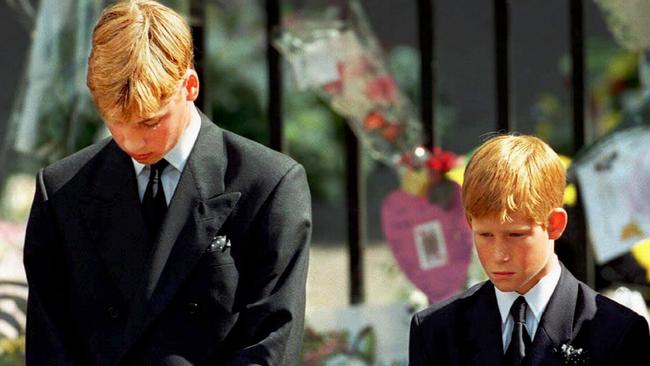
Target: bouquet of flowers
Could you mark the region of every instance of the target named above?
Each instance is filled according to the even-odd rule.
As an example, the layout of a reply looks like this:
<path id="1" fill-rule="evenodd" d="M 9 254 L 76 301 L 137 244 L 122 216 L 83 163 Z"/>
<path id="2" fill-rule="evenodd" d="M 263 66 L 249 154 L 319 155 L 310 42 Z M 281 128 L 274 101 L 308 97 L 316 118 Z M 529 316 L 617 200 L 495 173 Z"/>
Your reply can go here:
<path id="1" fill-rule="evenodd" d="M 371 326 L 366 326 L 352 339 L 348 331 L 344 330 L 333 331 L 320 333 L 309 327 L 306 328 L 301 364 L 307 366 L 313 366 L 358 365 L 362 366 L 369 365 L 373 365 L 375 360 L 377 339 L 375 331 Z"/>
<path id="2" fill-rule="evenodd" d="M 411 104 L 388 71 L 378 43 L 362 13 L 359 3 L 353 0 L 350 4 L 351 15 L 347 20 L 295 21 L 284 28 L 275 39 L 275 45 L 286 58 L 292 67 L 298 88 L 315 90 L 334 111 L 346 118 L 350 127 L 373 158 L 382 161 L 395 168 L 401 180 L 401 188 L 387 195 L 382 206 L 382 229 L 389 246 L 397 262 L 408 278 L 434 303 L 452 295 L 462 287 L 466 280 L 471 254 L 471 236 L 466 224 L 460 201 L 460 186 L 447 178 L 447 174 L 459 161 L 455 155 L 439 148 L 429 149 L 423 147 L 421 124 L 415 116 Z"/>
<path id="3" fill-rule="evenodd" d="M 300 89 L 312 89 L 318 92 L 328 103 L 332 109 L 347 119 L 351 128 L 374 158 L 392 165 L 398 163 L 404 154 L 410 153 L 417 146 L 422 144 L 420 123 L 414 116 L 412 106 L 387 70 L 378 42 L 372 33 L 357 3 L 351 2 L 351 16 L 349 20 L 295 21 L 284 28 L 276 38 L 275 45 L 287 59 L 292 67 L 296 83 Z"/>
<path id="4" fill-rule="evenodd" d="M 290 63 L 298 89 L 313 89 L 325 100 L 334 111 L 346 118 L 350 126 L 372 157 L 396 168 L 401 179 L 401 189 L 410 194 L 424 198 L 430 190 L 432 202 L 445 201 L 451 193 L 444 175 L 460 162 L 453 153 L 437 148 L 429 150 L 422 146 L 422 133 L 421 124 L 414 115 L 412 104 L 400 89 L 387 69 L 377 40 L 370 28 L 361 8 L 357 2 L 350 2 L 351 15 L 347 21 L 335 19 L 317 21 L 313 20 L 295 20 L 280 31 L 275 38 L 275 45 Z M 442 183 L 442 189 L 432 189 Z"/>

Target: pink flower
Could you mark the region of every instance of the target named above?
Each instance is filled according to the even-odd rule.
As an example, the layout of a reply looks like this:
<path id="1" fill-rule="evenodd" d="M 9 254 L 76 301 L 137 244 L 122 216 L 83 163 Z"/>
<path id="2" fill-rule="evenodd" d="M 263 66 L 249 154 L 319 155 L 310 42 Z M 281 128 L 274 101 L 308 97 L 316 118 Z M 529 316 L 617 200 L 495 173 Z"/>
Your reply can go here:
<path id="1" fill-rule="evenodd" d="M 383 104 L 388 104 L 392 102 L 396 99 L 396 87 L 395 83 L 393 79 L 390 75 L 385 74 L 378 77 L 367 82 L 365 90 L 366 96 L 371 100 Z"/>

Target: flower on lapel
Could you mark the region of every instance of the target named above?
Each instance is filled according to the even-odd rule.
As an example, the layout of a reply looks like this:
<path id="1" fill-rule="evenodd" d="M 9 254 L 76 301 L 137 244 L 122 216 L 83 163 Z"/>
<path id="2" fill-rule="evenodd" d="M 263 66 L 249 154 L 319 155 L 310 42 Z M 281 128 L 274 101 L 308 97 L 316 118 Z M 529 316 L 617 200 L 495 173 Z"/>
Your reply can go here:
<path id="1" fill-rule="evenodd" d="M 212 241 L 207 250 L 211 252 L 218 251 L 222 252 L 227 248 L 231 247 L 231 243 L 229 239 L 225 236 L 215 236 L 212 240 Z"/>
<path id="2" fill-rule="evenodd" d="M 570 344 L 562 344 L 558 351 L 562 357 L 563 361 L 562 365 L 573 366 L 588 365 L 589 361 L 588 353 L 581 348 L 575 348 Z"/>

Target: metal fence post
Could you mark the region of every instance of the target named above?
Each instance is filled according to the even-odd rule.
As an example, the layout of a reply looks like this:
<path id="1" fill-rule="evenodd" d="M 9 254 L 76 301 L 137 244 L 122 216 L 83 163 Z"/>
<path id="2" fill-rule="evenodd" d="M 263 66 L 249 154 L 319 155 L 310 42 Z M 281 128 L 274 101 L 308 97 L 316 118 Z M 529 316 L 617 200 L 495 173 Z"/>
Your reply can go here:
<path id="1" fill-rule="evenodd" d="M 194 47 L 194 66 L 200 82 L 203 86 L 207 85 L 207 81 L 205 77 L 205 35 L 206 13 L 205 4 L 203 0 L 190 0 L 190 24 Z M 207 98 L 205 98 L 206 88 L 203 88 L 199 94 L 195 103 L 202 111 L 206 111 L 209 115 L 208 107 L 206 103 Z"/>
<path id="2" fill-rule="evenodd" d="M 499 130 L 504 132 L 511 131 L 512 125 L 510 114 L 510 99 L 509 76 L 509 7 L 508 0 L 494 0 L 495 50 L 496 76 L 497 114 L 497 125 Z"/>
<path id="3" fill-rule="evenodd" d="M 268 97 L 268 115 L 270 126 L 270 139 L 269 143 L 270 147 L 278 151 L 284 152 L 286 149 L 284 138 L 283 114 L 282 105 L 282 75 L 280 53 L 272 46 L 273 31 L 280 23 L 280 7 L 279 0 L 266 0 L 265 4 L 267 20 L 266 25 L 267 49 L 266 51 L 268 63 L 268 78 L 269 82 Z"/>
<path id="4" fill-rule="evenodd" d="M 434 54 L 435 56 L 434 41 L 435 12 L 433 0 L 418 0 L 418 28 L 420 55 L 420 84 L 421 90 L 420 94 L 421 100 L 420 112 L 424 135 L 424 145 L 430 148 L 436 145 L 435 116 L 435 65 Z"/>
<path id="5" fill-rule="evenodd" d="M 584 46 L 583 5 L 582 0 L 570 0 L 570 36 L 572 71 L 571 79 L 572 83 L 571 96 L 572 102 L 573 132 L 573 145 L 574 153 L 581 149 L 585 144 L 585 115 L 584 111 L 585 99 L 585 82 L 584 78 L 585 68 Z M 578 231 L 578 240 L 574 242 L 576 255 L 574 272 L 577 278 L 581 280 L 594 289 L 596 285 L 596 268 L 593 250 L 586 235 L 586 220 L 579 188 L 576 183 L 577 195 L 574 213 L 572 219 Z"/>

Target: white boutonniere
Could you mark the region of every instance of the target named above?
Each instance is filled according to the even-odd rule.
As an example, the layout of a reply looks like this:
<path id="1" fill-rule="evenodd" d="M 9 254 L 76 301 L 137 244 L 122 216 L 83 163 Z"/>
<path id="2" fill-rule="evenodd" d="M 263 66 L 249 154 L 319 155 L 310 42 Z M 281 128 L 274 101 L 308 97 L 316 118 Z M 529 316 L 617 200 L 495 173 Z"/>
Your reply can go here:
<path id="1" fill-rule="evenodd" d="M 573 366 L 588 365 L 589 361 L 588 353 L 581 348 L 576 348 L 571 345 L 566 343 L 561 345 L 557 351 L 561 356 L 563 360 L 563 365 L 569 366 Z"/>
<path id="2" fill-rule="evenodd" d="M 222 252 L 226 249 L 231 247 L 231 243 L 229 239 L 224 235 L 225 236 L 214 236 L 210 245 L 208 246 L 207 251 L 212 252 L 219 251 L 217 252 Z"/>

